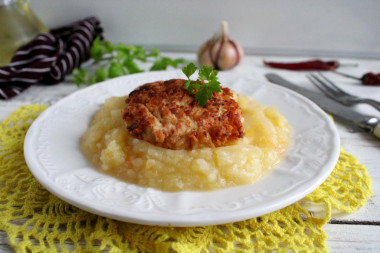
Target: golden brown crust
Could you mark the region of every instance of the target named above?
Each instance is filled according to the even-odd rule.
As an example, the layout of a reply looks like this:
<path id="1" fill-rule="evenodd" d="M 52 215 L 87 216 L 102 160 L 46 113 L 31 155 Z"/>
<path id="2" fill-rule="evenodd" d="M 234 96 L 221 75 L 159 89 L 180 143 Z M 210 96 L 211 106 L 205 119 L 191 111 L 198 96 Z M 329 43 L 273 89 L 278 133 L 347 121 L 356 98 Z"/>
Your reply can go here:
<path id="1" fill-rule="evenodd" d="M 242 113 L 237 103 L 233 98 L 233 94 L 230 89 L 222 87 L 223 93 L 214 93 L 212 99 L 202 108 L 188 92 L 184 87 L 185 80 L 181 79 L 173 79 L 166 81 L 161 81 L 145 84 L 132 91 L 126 101 L 127 106 L 122 112 L 123 117 L 131 134 L 138 138 L 149 142 L 155 145 L 171 149 L 192 149 L 206 147 L 216 147 L 228 145 L 239 138 L 243 137 Z"/>

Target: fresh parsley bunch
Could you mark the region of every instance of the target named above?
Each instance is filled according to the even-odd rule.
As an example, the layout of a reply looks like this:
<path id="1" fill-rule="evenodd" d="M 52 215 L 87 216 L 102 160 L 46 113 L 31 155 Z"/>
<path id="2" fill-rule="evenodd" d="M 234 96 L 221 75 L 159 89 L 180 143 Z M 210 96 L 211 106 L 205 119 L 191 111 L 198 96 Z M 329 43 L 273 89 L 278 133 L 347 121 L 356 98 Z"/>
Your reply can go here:
<path id="1" fill-rule="evenodd" d="M 188 65 L 182 68 L 182 72 L 185 74 L 188 79 L 184 86 L 188 90 L 190 94 L 195 96 L 196 100 L 201 107 L 204 107 L 207 103 L 209 99 L 212 99 L 212 93 L 219 93 L 223 91 L 220 86 L 220 82 L 219 82 L 217 77 L 218 71 L 214 70 L 212 66 L 207 66 L 203 65 L 201 69 L 199 70 L 198 75 L 198 80 L 191 80 L 190 77 L 196 72 L 197 68 L 194 63 L 189 63 Z"/>
<path id="2" fill-rule="evenodd" d="M 151 65 L 149 69 L 150 71 L 165 70 L 170 66 L 176 68 L 180 65 L 188 64 L 187 60 L 181 58 L 177 59 L 172 59 L 168 57 L 163 57 L 158 49 L 156 48 L 149 52 L 141 46 L 129 46 L 122 44 L 115 45 L 106 40 L 101 40 L 98 36 L 94 41 L 90 49 L 90 56 L 94 61 L 94 66 L 96 69 L 93 73 L 88 70 L 82 68 L 78 69 L 74 69 L 72 81 L 78 85 L 78 86 L 82 84 L 88 85 L 124 75 L 144 72 L 144 69 L 139 67 L 139 63 L 148 63 Z"/>

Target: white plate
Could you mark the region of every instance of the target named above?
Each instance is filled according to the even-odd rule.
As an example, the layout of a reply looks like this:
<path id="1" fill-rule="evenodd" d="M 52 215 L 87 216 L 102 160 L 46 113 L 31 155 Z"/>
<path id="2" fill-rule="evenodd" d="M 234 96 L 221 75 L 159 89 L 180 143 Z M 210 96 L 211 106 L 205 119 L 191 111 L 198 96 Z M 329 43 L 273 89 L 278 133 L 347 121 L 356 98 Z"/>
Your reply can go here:
<path id="1" fill-rule="evenodd" d="M 265 105 L 276 105 L 292 126 L 292 136 L 293 144 L 281 163 L 259 181 L 252 184 L 208 192 L 184 192 L 170 193 L 126 183 L 98 171 L 90 165 L 80 151 L 79 140 L 88 127 L 91 118 L 108 97 L 126 95 L 136 87 L 147 82 L 185 77 L 180 71 L 167 71 L 137 74 L 110 80 L 78 91 L 63 99 L 43 112 L 34 122 L 30 128 L 25 139 L 24 151 L 26 160 L 31 172 L 44 187 L 60 198 L 75 206 L 96 214 L 124 221 L 143 224 L 167 226 L 190 226 L 220 224 L 242 220 L 262 215 L 280 209 L 297 201 L 317 188 L 329 175 L 337 161 L 340 149 L 340 143 L 337 131 L 331 119 L 318 107 L 307 99 L 293 92 L 268 83 L 226 73 L 219 73 L 221 83 L 240 93 L 248 95 Z"/>

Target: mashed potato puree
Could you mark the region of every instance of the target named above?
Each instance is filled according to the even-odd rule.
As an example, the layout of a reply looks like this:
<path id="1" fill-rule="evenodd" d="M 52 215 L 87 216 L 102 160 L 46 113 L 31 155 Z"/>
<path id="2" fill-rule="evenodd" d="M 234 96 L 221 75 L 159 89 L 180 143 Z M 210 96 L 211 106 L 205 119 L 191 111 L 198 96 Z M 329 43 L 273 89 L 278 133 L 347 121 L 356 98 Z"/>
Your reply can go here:
<path id="1" fill-rule="evenodd" d="M 125 106 L 126 97 L 115 97 L 107 99 L 104 105 L 96 114 L 81 141 L 81 147 L 84 154 L 99 170 L 124 181 L 146 187 L 150 187 L 166 191 L 205 190 L 211 190 L 252 183 L 257 180 L 281 160 L 283 154 L 290 145 L 290 127 L 286 119 L 278 111 L 276 107 L 267 107 L 246 96 L 238 95 L 237 101 L 242 109 L 244 120 L 244 125 L 245 136 L 234 145 L 214 148 L 205 148 L 193 150 L 174 150 L 158 147 L 145 141 L 137 139 L 129 134 L 121 115 L 121 111 Z"/>

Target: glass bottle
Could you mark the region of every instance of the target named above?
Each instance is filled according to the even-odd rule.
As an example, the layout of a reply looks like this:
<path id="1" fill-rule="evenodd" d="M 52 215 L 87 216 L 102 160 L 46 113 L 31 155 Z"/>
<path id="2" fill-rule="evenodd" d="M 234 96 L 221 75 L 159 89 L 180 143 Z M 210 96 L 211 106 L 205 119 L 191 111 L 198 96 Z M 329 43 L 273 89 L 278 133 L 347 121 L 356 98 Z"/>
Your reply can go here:
<path id="1" fill-rule="evenodd" d="M 48 30 L 45 25 L 41 22 L 31 9 L 27 0 L 0 0 L 0 66 L 8 65 L 13 55 L 18 48 L 32 40 L 36 35 L 42 32 L 47 32 Z"/>

